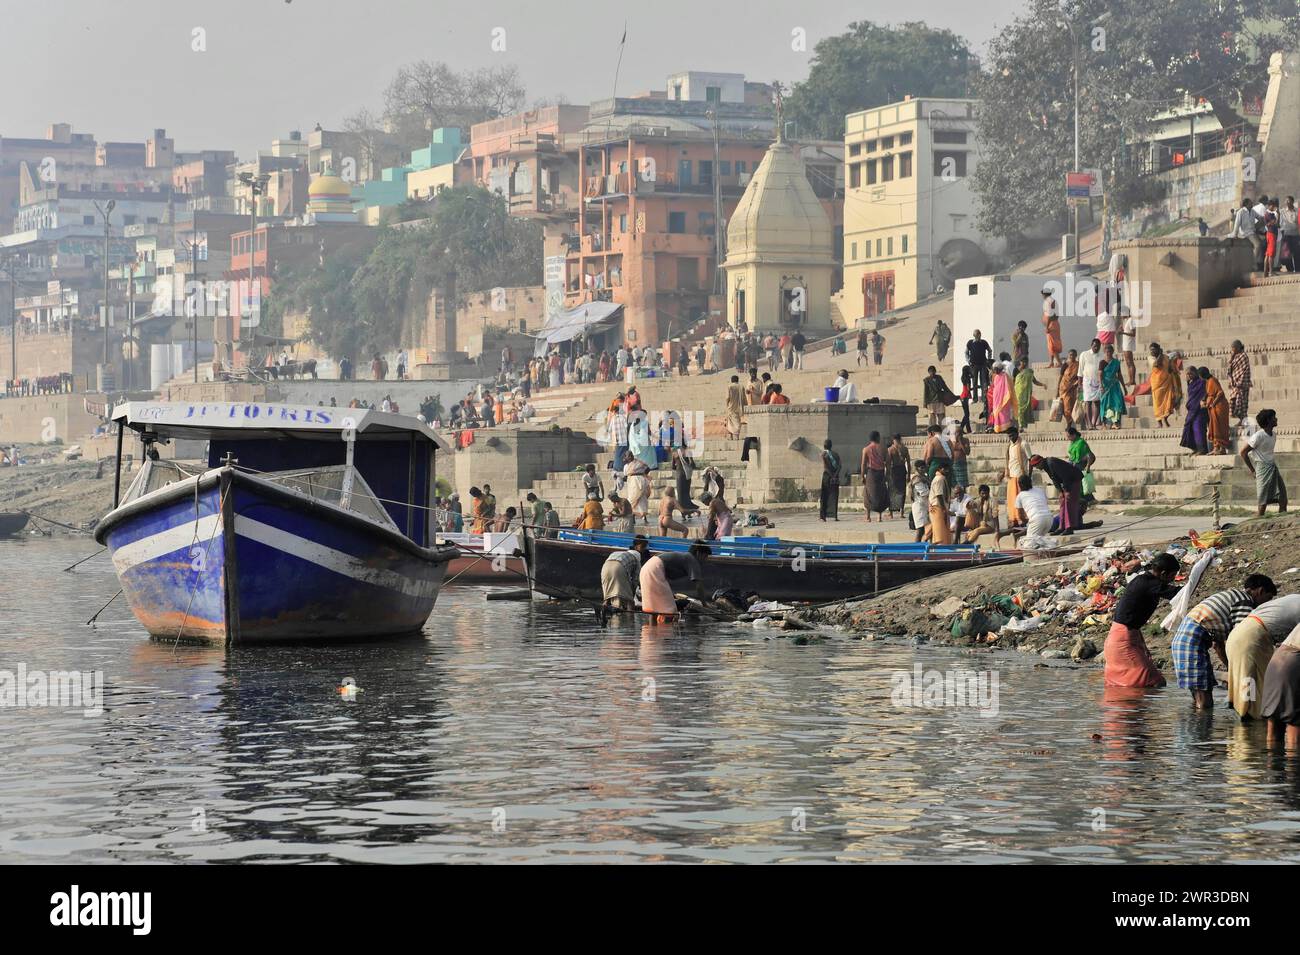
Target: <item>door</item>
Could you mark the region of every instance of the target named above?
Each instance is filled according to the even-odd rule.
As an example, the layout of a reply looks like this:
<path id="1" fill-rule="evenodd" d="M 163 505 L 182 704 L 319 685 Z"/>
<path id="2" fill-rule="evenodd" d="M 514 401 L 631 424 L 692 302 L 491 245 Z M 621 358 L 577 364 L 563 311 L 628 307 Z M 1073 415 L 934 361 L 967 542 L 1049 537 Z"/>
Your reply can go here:
<path id="1" fill-rule="evenodd" d="M 679 159 L 678 168 L 678 178 L 680 187 L 685 188 L 692 185 L 692 161 L 689 159 Z"/>

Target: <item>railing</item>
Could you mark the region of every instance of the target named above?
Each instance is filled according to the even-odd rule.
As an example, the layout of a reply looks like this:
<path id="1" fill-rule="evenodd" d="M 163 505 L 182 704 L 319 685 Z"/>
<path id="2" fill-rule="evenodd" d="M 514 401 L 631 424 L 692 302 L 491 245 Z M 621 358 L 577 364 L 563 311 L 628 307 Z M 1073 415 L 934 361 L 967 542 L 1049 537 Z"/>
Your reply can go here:
<path id="1" fill-rule="evenodd" d="M 1255 144 L 1255 135 L 1252 129 L 1243 124 L 1225 130 L 1221 129 L 1203 134 L 1196 132 L 1193 143 L 1190 128 L 1188 136 L 1159 142 L 1133 144 L 1141 151 L 1132 161 L 1136 175 L 1147 176 L 1235 153 L 1243 153 Z"/>

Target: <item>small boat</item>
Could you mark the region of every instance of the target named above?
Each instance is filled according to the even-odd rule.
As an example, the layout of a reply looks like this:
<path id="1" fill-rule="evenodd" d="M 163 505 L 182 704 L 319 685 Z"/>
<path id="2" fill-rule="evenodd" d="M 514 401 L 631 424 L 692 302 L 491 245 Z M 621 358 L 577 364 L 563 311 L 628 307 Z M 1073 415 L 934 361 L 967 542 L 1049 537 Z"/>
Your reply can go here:
<path id="1" fill-rule="evenodd" d="M 419 631 L 430 615 L 455 548 L 436 543 L 432 504 L 436 453 L 450 446 L 419 419 L 379 411 L 254 403 L 208 403 L 131 402 L 114 407 L 111 418 L 118 426 L 118 461 L 126 429 L 137 431 L 143 444 L 142 468 L 123 495 L 120 469 L 114 480 L 114 507 L 95 528 L 95 539 L 108 548 L 130 609 L 153 637 L 227 643 L 380 637 Z M 173 440 L 207 440 L 206 465 L 195 468 L 160 459 L 155 445 Z"/>
<path id="2" fill-rule="evenodd" d="M 28 512 L 18 511 L 14 512 L 0 512 L 0 538 L 16 536 L 26 527 L 30 519 Z"/>
<path id="3" fill-rule="evenodd" d="M 702 568 L 705 591 L 728 590 L 758 594 L 765 600 L 792 602 L 822 602 L 854 597 L 868 597 L 923 578 L 970 567 L 1021 562 L 1020 554 L 981 550 L 978 545 L 882 544 L 824 544 L 793 542 L 769 537 L 733 537 L 709 542 L 711 555 Z M 634 534 L 563 529 L 553 538 L 527 534 L 526 545 L 530 588 L 546 596 L 601 601 L 600 570 L 609 553 L 630 547 Z M 651 553 L 686 552 L 695 541 L 686 538 L 648 537 Z"/>
<path id="4" fill-rule="evenodd" d="M 519 532 L 478 534 L 451 532 L 439 532 L 437 538 L 440 543 L 454 545 L 459 553 L 448 565 L 444 586 L 456 584 L 476 585 L 495 584 L 516 587 L 522 586 L 527 580 L 526 564 L 522 555 L 522 545 Z"/>

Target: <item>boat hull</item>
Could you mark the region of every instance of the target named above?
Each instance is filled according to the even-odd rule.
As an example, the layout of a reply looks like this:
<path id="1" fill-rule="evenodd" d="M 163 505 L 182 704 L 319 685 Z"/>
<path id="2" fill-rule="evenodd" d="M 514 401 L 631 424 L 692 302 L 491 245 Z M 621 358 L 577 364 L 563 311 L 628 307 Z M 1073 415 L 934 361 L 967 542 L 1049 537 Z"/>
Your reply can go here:
<path id="1" fill-rule="evenodd" d="M 109 513 L 95 534 L 109 549 L 129 606 L 145 628 L 154 637 L 190 641 L 253 643 L 292 640 L 359 639 L 419 631 L 431 613 L 452 552 L 449 548 L 424 548 L 390 530 L 326 502 L 303 497 L 270 482 L 227 468 L 174 484 Z"/>
<path id="2" fill-rule="evenodd" d="M 759 594 L 763 599 L 787 602 L 821 602 L 854 597 L 867 597 L 930 576 L 970 567 L 1019 562 L 1020 555 L 966 551 L 947 554 L 941 549 L 917 552 L 916 556 L 893 554 L 873 559 L 843 556 L 829 557 L 774 556 L 760 557 L 714 555 L 701 564 L 705 591 L 728 590 Z M 600 569 L 606 558 L 620 547 L 542 538 L 529 538 L 529 580 L 534 590 L 550 597 L 601 601 Z"/>
<path id="3" fill-rule="evenodd" d="M 31 516 L 25 512 L 19 511 L 17 512 L 0 512 L 0 538 L 19 535 L 27 525 Z"/>

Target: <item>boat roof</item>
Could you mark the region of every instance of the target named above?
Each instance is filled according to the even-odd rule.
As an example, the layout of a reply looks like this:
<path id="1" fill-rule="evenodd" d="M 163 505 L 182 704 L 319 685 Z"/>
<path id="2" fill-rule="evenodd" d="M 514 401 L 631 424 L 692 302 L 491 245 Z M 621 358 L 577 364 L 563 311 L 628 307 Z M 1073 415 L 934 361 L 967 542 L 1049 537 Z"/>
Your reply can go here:
<path id="1" fill-rule="evenodd" d="M 139 432 L 183 440 L 293 438 L 336 438 L 344 431 L 354 428 L 358 440 L 381 440 L 412 434 L 435 445 L 440 449 L 450 451 L 452 446 L 439 434 L 418 418 L 379 410 L 297 405 L 269 402 L 150 402 L 123 402 L 112 409 L 111 419 Z"/>
<path id="2" fill-rule="evenodd" d="M 652 552 L 686 552 L 695 543 L 707 543 L 714 555 L 742 557 L 779 557 L 793 548 L 802 548 L 808 558 L 869 558 L 874 557 L 923 558 L 986 555 L 977 544 L 936 545 L 928 543 L 820 543 L 785 540 L 778 537 L 752 536 L 729 536 L 719 540 L 696 541 L 691 539 L 651 536 L 647 537 Z M 628 533 L 561 528 L 556 538 L 562 542 L 591 544 L 609 547 L 630 548 L 635 535 Z"/>

